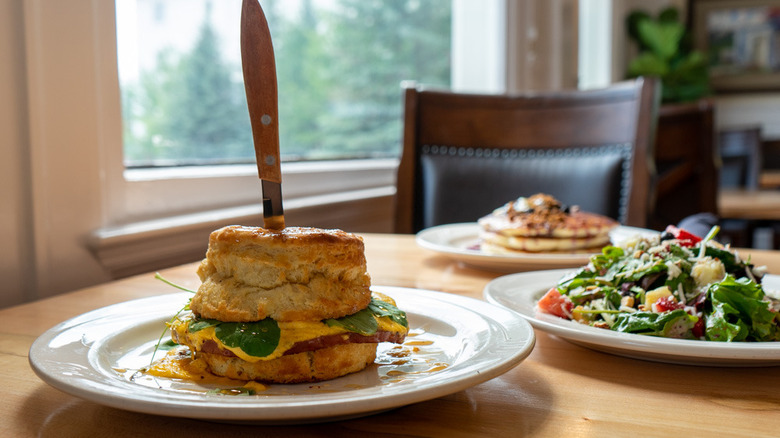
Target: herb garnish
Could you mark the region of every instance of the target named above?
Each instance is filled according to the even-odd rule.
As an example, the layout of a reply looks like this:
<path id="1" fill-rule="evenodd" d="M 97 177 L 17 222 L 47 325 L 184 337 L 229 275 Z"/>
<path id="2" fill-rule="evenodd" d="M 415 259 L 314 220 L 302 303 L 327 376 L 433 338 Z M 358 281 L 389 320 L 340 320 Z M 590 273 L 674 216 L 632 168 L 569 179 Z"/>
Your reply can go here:
<path id="1" fill-rule="evenodd" d="M 190 301 L 188 300 L 187 304 L 178 311 L 171 319 L 163 330 L 154 348 L 150 361 L 149 368 L 153 364 L 156 353 L 160 350 L 166 351 L 171 349 L 176 345 L 172 339 L 162 344 L 162 339 L 168 331 L 168 328 L 176 319 L 182 313 L 189 310 Z M 158 273 L 156 273 L 154 278 L 160 280 L 169 285 L 184 291 L 194 294 L 195 291 L 173 283 L 163 277 Z"/>

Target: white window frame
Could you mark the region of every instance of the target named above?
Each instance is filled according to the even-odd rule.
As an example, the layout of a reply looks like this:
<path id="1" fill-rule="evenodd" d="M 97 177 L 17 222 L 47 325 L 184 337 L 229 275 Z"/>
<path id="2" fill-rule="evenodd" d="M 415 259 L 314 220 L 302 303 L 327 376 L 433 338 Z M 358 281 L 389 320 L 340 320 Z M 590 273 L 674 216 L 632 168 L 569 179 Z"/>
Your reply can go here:
<path id="1" fill-rule="evenodd" d="M 106 171 L 106 188 L 104 192 L 107 226 L 115 227 L 139 221 L 184 214 L 188 212 L 229 208 L 260 203 L 260 190 L 256 165 L 215 166 L 197 166 L 181 168 L 123 169 L 121 109 L 117 67 L 115 5 L 113 1 L 95 2 L 96 21 L 103 24 L 98 27 L 99 48 L 96 63 L 103 67 L 105 80 L 99 82 L 99 96 L 110 110 L 101 112 L 99 124 L 104 127 L 106 145 L 103 166 Z M 393 186 L 398 159 L 358 160 L 332 162 L 282 163 L 285 200 L 337 192 L 356 191 Z"/>
<path id="2" fill-rule="evenodd" d="M 613 82 L 612 54 L 613 28 L 612 18 L 613 14 L 612 0 L 579 0 L 580 11 L 579 16 L 579 89 L 594 89 L 606 87 Z"/>

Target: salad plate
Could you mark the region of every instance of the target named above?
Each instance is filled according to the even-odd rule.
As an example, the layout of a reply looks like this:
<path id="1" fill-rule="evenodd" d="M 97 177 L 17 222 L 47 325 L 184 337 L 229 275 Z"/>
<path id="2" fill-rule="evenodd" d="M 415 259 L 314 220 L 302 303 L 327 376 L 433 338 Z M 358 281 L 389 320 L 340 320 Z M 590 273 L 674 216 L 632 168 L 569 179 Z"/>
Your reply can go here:
<path id="1" fill-rule="evenodd" d="M 490 254 L 479 249 L 479 225 L 475 223 L 458 223 L 436 226 L 420 231 L 416 236 L 416 243 L 422 247 L 450 257 L 467 265 L 503 272 L 512 272 L 571 267 L 575 267 L 587 264 L 592 252 L 570 253 L 528 253 L 506 254 Z M 657 235 L 657 231 L 625 226 L 619 226 L 610 232 L 610 237 L 614 245 L 638 235 L 645 237 Z"/>
<path id="2" fill-rule="evenodd" d="M 597 328 L 537 311 L 537 301 L 564 276 L 572 271 L 571 268 L 512 274 L 497 278 L 488 283 L 484 290 L 484 296 L 487 301 L 515 311 L 528 320 L 535 328 L 560 337 L 572 343 L 595 350 L 632 358 L 678 364 L 716 366 L 771 366 L 780 365 L 780 342 L 735 342 L 731 343 L 667 338 L 617 332 L 607 329 Z M 766 293 L 775 293 L 774 289 L 780 287 L 780 277 L 775 275 L 766 275 L 763 282 Z"/>
<path id="3" fill-rule="evenodd" d="M 247 422 L 263 424 L 288 424 L 332 421 L 363 416 L 451 394 L 501 375 L 525 359 L 533 349 L 535 338 L 533 328 L 513 311 L 478 300 L 445 293 L 395 287 L 371 287 L 376 291 L 391 296 L 408 315 L 410 333 L 404 345 L 379 344 L 376 362 L 363 371 L 325 382 L 285 385 L 270 385 L 252 395 L 233 396 L 214 392 L 215 388 L 188 381 L 153 377 L 136 371 L 148 365 L 165 325 L 192 295 L 185 292 L 135 300 L 95 310 L 57 325 L 40 336 L 30 348 L 29 361 L 38 376 L 53 387 L 80 398 L 115 408 L 150 414 L 231 422 Z"/>

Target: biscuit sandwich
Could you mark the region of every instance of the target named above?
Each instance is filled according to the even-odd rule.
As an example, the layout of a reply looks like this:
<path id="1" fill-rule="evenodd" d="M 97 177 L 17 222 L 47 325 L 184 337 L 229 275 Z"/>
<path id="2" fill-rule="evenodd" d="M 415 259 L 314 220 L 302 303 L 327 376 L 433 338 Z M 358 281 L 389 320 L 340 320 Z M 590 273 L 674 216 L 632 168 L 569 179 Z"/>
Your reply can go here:
<path id="1" fill-rule="evenodd" d="M 498 208 L 490 214 L 479 219 L 481 249 L 488 253 L 499 254 L 547 252 L 592 252 L 610 243 L 610 231 L 618 226 L 618 222 L 608 217 L 582 211 L 577 207 L 565 207 L 555 198 L 546 194 L 536 194 L 527 198 L 521 197 Z"/>
<path id="2" fill-rule="evenodd" d="M 409 329 L 405 313 L 397 308 L 391 298 L 371 292 L 362 238 L 340 230 L 290 227 L 275 231 L 256 227 L 228 226 L 211 233 L 207 252 L 197 271 L 202 283 L 189 304 L 190 313 L 177 317 L 171 325 L 173 341 L 189 347 L 194 357 L 203 358 L 213 374 L 235 379 L 277 383 L 315 382 L 334 378 L 362 370 L 375 361 L 378 342 L 402 343 Z"/>

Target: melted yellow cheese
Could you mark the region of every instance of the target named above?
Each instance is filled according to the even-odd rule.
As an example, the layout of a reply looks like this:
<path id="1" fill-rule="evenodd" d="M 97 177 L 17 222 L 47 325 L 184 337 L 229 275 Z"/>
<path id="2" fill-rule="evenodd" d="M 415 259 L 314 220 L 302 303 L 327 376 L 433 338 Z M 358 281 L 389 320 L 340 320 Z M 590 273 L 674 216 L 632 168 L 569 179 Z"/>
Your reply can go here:
<path id="1" fill-rule="evenodd" d="M 264 391 L 268 389 L 268 386 L 264 384 L 254 381 L 249 381 L 242 386 L 245 388 L 247 388 L 252 390 L 256 392 L 259 392 Z"/>
<path id="2" fill-rule="evenodd" d="M 192 381 L 208 384 L 231 385 L 243 385 L 242 381 L 235 380 L 224 377 L 217 376 L 211 373 L 206 362 L 202 359 L 193 358 L 186 347 L 181 347 L 171 350 L 161 359 L 157 361 L 150 367 L 146 371 L 147 374 L 159 377 Z"/>
<path id="3" fill-rule="evenodd" d="M 193 358 L 187 347 L 179 347 L 169 351 L 164 357 L 156 362 L 150 367 L 144 373 L 158 377 L 191 381 L 208 385 L 213 385 L 243 387 L 252 391 L 257 392 L 265 391 L 268 387 L 261 383 L 253 381 L 248 381 L 236 380 L 212 374 L 207 364 L 203 359 Z"/>
<path id="4" fill-rule="evenodd" d="M 280 357 L 297 343 L 329 335 L 348 334 L 348 330 L 338 326 L 331 327 L 321 321 L 309 321 L 277 322 L 280 330 L 280 338 L 276 349 L 270 354 L 264 357 L 251 356 L 238 347 L 230 347 L 222 343 L 216 336 L 214 327 L 210 327 L 194 332 L 188 332 L 189 321 L 177 319 L 171 326 L 172 330 L 176 331 L 179 339 L 187 339 L 195 350 L 201 350 L 203 343 L 210 340 L 215 342 L 222 349 L 229 350 L 239 358 L 249 362 L 256 362 L 262 360 L 271 360 Z M 379 331 L 385 331 L 403 333 L 408 333 L 407 328 L 387 317 L 375 317 Z M 394 303 L 391 299 L 385 296 L 380 296 L 383 301 Z"/>

